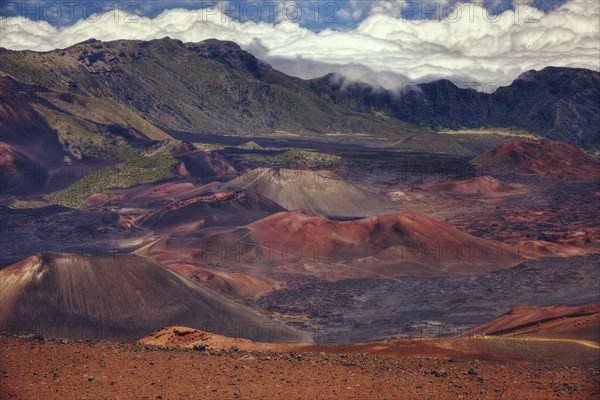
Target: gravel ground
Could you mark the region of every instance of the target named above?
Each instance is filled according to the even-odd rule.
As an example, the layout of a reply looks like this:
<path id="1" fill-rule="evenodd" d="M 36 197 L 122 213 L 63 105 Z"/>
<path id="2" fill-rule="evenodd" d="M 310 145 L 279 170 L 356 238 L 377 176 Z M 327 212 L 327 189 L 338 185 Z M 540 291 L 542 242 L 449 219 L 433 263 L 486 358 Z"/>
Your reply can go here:
<path id="1" fill-rule="evenodd" d="M 2 336 L 0 340 L 0 391 L 2 399 L 234 399 L 507 399 L 548 399 L 557 397 L 571 399 L 593 399 L 600 394 L 599 373 L 596 369 L 544 365 L 521 362 L 403 357 L 391 354 L 371 355 L 365 349 L 377 350 L 378 344 L 344 346 L 345 354 L 330 353 L 343 348 L 311 346 L 309 352 L 216 352 L 155 349 L 140 346 L 110 343 L 48 342 L 41 340 Z"/>

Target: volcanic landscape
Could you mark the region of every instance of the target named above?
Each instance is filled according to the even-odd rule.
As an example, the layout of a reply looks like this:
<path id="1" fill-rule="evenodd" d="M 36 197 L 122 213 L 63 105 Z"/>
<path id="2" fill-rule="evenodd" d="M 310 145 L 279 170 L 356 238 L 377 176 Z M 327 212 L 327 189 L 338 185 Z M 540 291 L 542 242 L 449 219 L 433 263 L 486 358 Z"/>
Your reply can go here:
<path id="1" fill-rule="evenodd" d="M 446 131 L 335 102 L 330 95 L 340 87 L 285 76 L 230 42 L 185 43 L 168 38 L 151 41 L 84 42 L 66 49 L 42 53 L 0 49 L 0 166 L 2 174 L 0 260 L 0 398 L 126 398 L 133 390 L 138 398 L 532 398 L 593 398 L 600 394 L 600 208 L 600 168 L 597 136 L 580 117 L 580 135 L 544 136 L 545 129 L 529 129 L 490 120 L 476 134 Z M 572 107 L 583 115 L 597 114 L 591 124 L 598 128 L 600 73 L 567 68 L 535 71 L 531 82 L 544 91 L 550 76 L 568 80 L 577 91 L 582 85 L 594 91 Z M 211 97 L 206 85 L 212 78 L 224 87 L 222 96 Z M 143 71 L 154 79 L 140 79 L 134 96 L 126 83 Z M 470 99 L 494 105 L 503 94 L 500 89 L 493 99 Z M 53 65 L 51 73 L 39 72 L 40 65 Z M 518 80 L 505 90 L 522 90 Z M 200 76 L 203 84 L 185 85 Z M 443 103 L 448 92 L 435 98 Z"/>

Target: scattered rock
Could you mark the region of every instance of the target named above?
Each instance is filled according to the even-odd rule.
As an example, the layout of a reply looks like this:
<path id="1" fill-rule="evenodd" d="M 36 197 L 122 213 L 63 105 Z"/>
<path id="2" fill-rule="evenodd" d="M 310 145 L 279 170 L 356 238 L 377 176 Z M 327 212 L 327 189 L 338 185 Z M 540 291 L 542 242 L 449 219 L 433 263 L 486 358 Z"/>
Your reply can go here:
<path id="1" fill-rule="evenodd" d="M 198 343 L 193 346 L 193 350 L 200 351 L 205 351 L 206 349 L 206 345 L 202 343 Z"/>

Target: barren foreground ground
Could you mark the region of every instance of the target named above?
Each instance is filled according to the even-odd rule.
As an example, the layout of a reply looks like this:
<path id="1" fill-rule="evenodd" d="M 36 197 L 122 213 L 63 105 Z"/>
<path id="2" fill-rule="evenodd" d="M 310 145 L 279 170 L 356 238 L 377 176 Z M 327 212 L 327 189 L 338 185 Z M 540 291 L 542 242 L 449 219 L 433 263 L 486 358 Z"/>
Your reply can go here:
<path id="1" fill-rule="evenodd" d="M 293 352 L 224 351 L 218 352 L 155 349 L 148 347 L 110 343 L 50 342 L 6 336 L 0 336 L 0 391 L 2 399 L 93 399 L 170 399 L 185 398 L 208 399 L 330 399 L 336 398 L 359 399 L 546 399 L 556 398 L 591 399 L 600 394 L 600 385 L 597 368 L 556 366 L 513 361 L 464 359 L 464 354 L 456 353 L 456 358 L 450 358 L 452 350 L 431 358 L 418 357 L 418 344 L 407 352 L 382 351 L 381 344 L 341 346 L 308 345 Z M 421 354 L 426 355 L 432 351 L 424 344 Z"/>

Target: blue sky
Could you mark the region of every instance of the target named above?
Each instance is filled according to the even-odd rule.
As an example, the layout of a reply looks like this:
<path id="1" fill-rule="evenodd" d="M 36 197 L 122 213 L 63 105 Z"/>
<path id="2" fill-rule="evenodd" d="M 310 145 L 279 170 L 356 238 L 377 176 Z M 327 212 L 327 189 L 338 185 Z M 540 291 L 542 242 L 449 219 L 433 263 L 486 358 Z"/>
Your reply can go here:
<path id="1" fill-rule="evenodd" d="M 99 11 L 109 11 L 118 5 L 122 16 L 127 16 L 130 12 L 153 18 L 166 9 L 183 8 L 192 10 L 206 8 L 209 13 L 210 7 L 216 5 L 225 11 L 227 15 L 242 22 L 252 21 L 277 22 L 283 17 L 315 32 L 326 29 L 345 30 L 353 29 L 366 18 L 374 4 L 383 2 L 375 0 L 299 0 L 295 1 L 273 0 L 230 0 L 226 2 L 219 2 L 212 0 L 176 0 L 172 1 L 156 0 L 145 1 L 111 0 L 77 0 L 57 1 L 17 0 L 13 1 L 1 0 L 1 16 L 24 16 L 32 20 L 44 20 L 56 26 L 70 25 L 81 19 Z M 447 2 L 438 3 L 438 11 L 436 15 L 435 0 L 388 0 L 388 4 L 401 3 L 395 7 L 408 19 L 433 19 L 440 14 Z M 512 0 L 484 0 L 483 4 L 492 15 L 512 8 Z M 565 3 L 566 0 L 533 0 L 533 4 L 539 9 L 548 12 Z"/>

